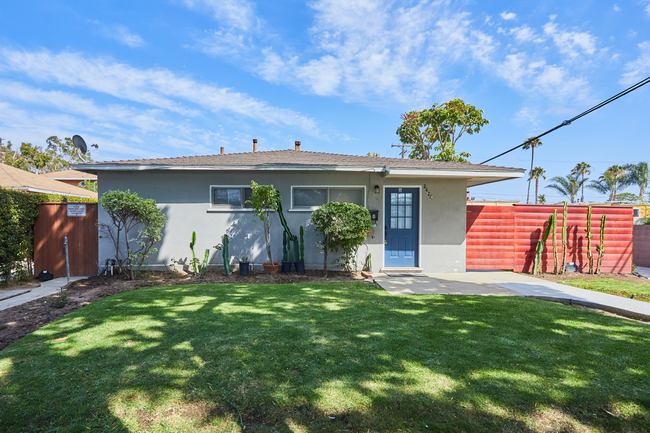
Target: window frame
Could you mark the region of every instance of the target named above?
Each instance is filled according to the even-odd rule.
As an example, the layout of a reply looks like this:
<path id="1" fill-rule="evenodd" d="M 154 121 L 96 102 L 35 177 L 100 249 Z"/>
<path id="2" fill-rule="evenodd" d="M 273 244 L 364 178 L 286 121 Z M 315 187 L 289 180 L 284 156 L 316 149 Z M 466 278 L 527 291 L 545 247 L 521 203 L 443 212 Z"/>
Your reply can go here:
<path id="1" fill-rule="evenodd" d="M 245 208 L 245 189 L 251 189 L 250 185 L 210 185 L 209 190 L 209 207 L 208 211 L 213 212 L 249 212 L 254 211 L 254 208 Z M 213 190 L 216 188 L 225 189 L 235 189 L 240 188 L 242 196 L 242 200 L 241 207 L 231 207 L 227 205 L 215 205 L 213 202 L 214 194 Z"/>
<path id="2" fill-rule="evenodd" d="M 330 203 L 330 189 L 339 189 L 362 190 L 363 202 L 362 207 L 367 208 L 367 185 L 335 185 L 329 184 L 327 185 L 292 185 L 290 192 L 290 207 L 287 211 L 294 212 L 312 212 L 320 207 L 319 206 L 303 207 L 294 207 L 294 189 L 327 189 L 327 203 Z"/>

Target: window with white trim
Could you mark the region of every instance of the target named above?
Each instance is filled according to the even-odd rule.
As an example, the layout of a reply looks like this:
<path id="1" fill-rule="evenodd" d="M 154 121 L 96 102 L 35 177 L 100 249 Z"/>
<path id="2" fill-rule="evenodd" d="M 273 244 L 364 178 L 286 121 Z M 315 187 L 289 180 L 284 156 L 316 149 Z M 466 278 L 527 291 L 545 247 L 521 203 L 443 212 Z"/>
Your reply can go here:
<path id="1" fill-rule="evenodd" d="M 252 193 L 250 186 L 211 186 L 210 190 L 211 200 L 211 207 L 214 209 L 249 209 L 253 207 L 245 201 L 250 200 Z"/>
<path id="2" fill-rule="evenodd" d="M 353 203 L 365 207 L 365 186 L 292 186 L 292 210 L 313 210 L 324 204 L 330 202 Z"/>

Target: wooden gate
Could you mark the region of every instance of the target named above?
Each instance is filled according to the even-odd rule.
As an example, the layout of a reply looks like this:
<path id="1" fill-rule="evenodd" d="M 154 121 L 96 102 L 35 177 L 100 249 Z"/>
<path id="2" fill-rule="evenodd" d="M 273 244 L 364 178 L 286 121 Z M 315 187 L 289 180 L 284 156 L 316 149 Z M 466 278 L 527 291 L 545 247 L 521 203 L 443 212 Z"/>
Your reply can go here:
<path id="1" fill-rule="evenodd" d="M 64 237 L 68 239 L 69 266 L 71 276 L 89 276 L 96 275 L 98 271 L 98 250 L 97 203 L 42 203 L 37 206 L 39 214 L 35 221 L 34 230 L 34 270 L 36 275 L 45 270 L 53 273 L 55 277 L 66 277 Z"/>

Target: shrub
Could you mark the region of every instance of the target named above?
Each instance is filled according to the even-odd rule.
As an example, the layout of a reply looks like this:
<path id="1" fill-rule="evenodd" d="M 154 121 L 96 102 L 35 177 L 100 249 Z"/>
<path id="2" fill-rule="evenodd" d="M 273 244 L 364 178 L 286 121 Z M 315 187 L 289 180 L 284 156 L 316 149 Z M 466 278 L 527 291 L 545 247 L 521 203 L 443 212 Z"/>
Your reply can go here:
<path id="1" fill-rule="evenodd" d="M 345 270 L 357 270 L 356 256 L 357 250 L 365 240 L 372 224 L 370 214 L 364 207 L 355 204 L 331 202 L 320 207 L 313 212 L 311 218 L 317 231 L 321 233 L 324 237 L 323 241 L 318 243 L 325 253 L 324 263 L 325 277 L 327 277 L 327 260 L 329 250 L 336 251 L 341 248 L 341 256 L 332 262 L 333 265 L 342 265 Z"/>
<path id="2" fill-rule="evenodd" d="M 26 260 L 32 260 L 33 246 L 33 225 L 38 212 L 36 206 L 40 200 L 37 195 L 10 189 L 0 188 L 0 244 L 0 276 L 5 284 L 11 280 L 13 274 L 27 274 L 27 270 L 24 265 Z"/>
<path id="3" fill-rule="evenodd" d="M 158 250 L 152 246 L 162 239 L 162 230 L 166 222 L 166 216 L 157 208 L 155 200 L 141 198 L 135 193 L 130 193 L 130 190 L 124 191 L 115 190 L 104 193 L 98 202 L 111 219 L 110 224 L 100 223 L 99 227 L 113 242 L 115 249 L 115 258 L 121 270 L 130 279 L 134 279 L 136 271 L 140 269 L 145 263 L 146 258 Z M 129 239 L 129 234 L 138 226 L 138 232 L 135 238 Z M 125 252 L 121 252 L 122 243 L 125 247 Z M 135 243 L 135 249 L 131 249 L 131 243 Z"/>

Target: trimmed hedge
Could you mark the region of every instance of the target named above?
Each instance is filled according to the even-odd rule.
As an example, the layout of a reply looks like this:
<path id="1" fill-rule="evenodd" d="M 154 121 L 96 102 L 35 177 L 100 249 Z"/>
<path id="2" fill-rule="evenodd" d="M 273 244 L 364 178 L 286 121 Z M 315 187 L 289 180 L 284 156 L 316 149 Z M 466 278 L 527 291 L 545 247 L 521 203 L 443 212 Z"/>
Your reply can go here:
<path id="1" fill-rule="evenodd" d="M 33 225 L 38 214 L 37 205 L 43 202 L 75 202 L 90 203 L 97 202 L 97 199 L 86 197 L 73 197 L 51 194 L 35 194 L 12 189 L 0 188 L 0 282 L 8 283 L 12 278 L 12 273 L 14 274 L 13 279 L 31 277 L 25 267 L 25 261 L 33 259 Z"/>

